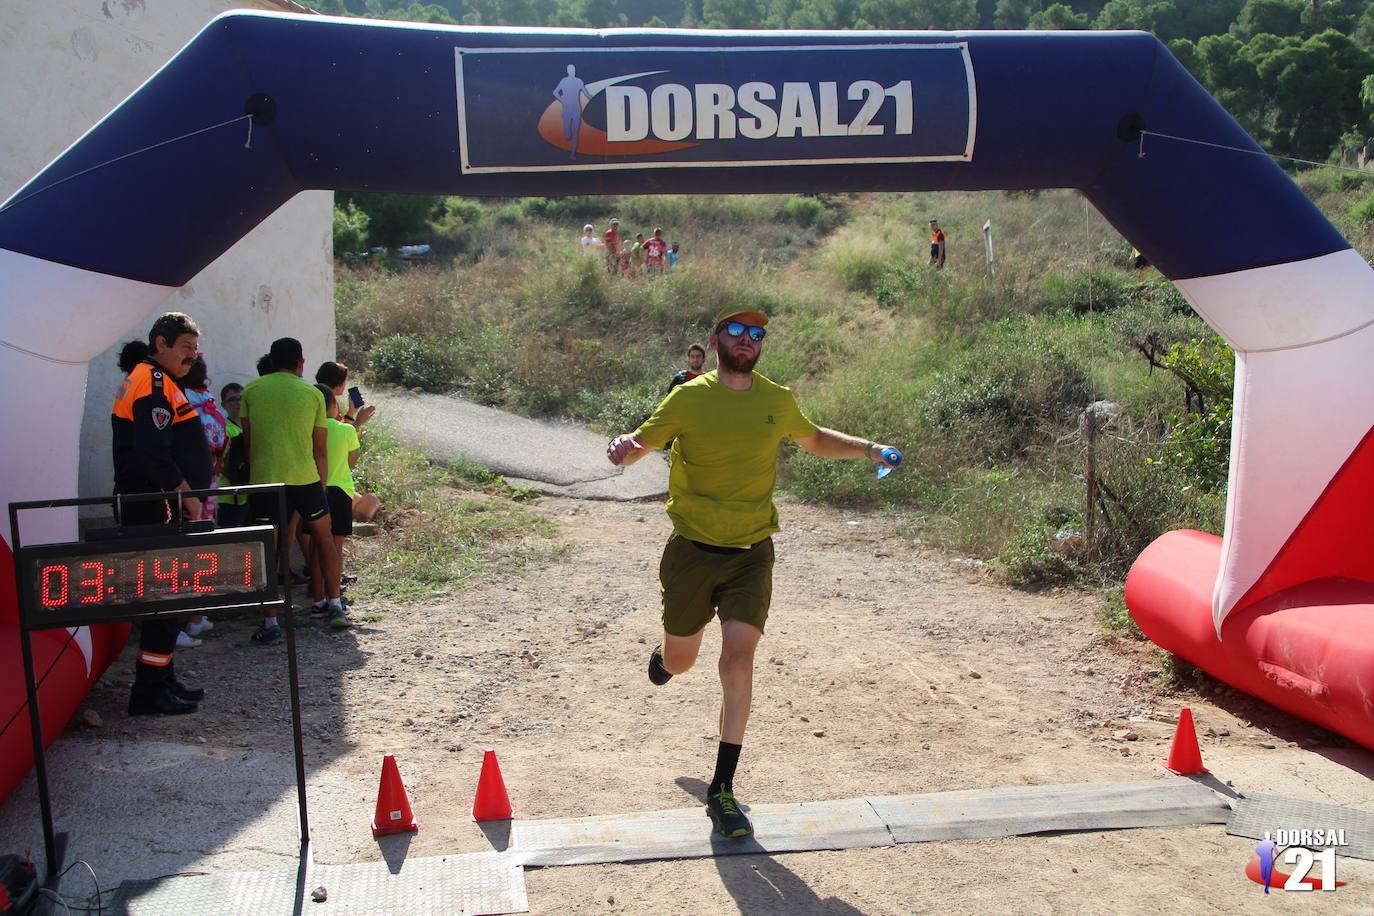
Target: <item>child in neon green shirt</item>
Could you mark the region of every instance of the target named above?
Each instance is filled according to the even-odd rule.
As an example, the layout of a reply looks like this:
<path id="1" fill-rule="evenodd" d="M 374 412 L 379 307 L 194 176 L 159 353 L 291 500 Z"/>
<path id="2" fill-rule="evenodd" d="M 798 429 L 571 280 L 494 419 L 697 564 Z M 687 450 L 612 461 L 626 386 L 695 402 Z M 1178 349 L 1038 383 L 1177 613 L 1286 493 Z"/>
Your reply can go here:
<path id="1" fill-rule="evenodd" d="M 360 442 L 356 428 L 340 419 L 339 405 L 333 391 L 326 385 L 317 383 L 316 387 L 324 397 L 326 418 L 327 464 L 326 495 L 330 514 L 331 532 L 340 557 L 344 556 L 344 544 L 353 531 L 352 501 L 356 493 L 352 472 L 358 457 Z M 316 595 L 312 617 L 324 617 L 324 598 Z"/>

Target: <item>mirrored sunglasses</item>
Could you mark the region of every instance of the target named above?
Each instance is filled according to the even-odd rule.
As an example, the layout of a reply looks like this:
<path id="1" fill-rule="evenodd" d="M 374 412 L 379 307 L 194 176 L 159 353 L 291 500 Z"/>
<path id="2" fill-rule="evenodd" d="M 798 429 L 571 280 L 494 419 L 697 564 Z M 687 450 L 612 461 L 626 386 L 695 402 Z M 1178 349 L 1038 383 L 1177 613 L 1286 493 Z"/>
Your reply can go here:
<path id="1" fill-rule="evenodd" d="M 747 332 L 750 339 L 755 342 L 761 342 L 766 335 L 766 328 L 750 325 L 735 321 L 726 321 L 721 327 L 726 335 L 738 338 Z"/>

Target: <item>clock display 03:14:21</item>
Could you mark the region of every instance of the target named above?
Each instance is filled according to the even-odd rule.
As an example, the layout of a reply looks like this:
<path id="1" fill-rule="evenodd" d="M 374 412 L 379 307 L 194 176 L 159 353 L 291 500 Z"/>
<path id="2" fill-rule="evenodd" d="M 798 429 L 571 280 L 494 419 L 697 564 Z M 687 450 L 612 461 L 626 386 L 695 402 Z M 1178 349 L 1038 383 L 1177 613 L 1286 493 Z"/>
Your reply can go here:
<path id="1" fill-rule="evenodd" d="M 39 600 L 42 607 L 51 609 L 108 604 L 122 604 L 179 597 L 252 592 L 264 588 L 262 546 L 237 544 L 221 548 L 212 547 L 177 550 L 132 552 L 37 562 Z"/>

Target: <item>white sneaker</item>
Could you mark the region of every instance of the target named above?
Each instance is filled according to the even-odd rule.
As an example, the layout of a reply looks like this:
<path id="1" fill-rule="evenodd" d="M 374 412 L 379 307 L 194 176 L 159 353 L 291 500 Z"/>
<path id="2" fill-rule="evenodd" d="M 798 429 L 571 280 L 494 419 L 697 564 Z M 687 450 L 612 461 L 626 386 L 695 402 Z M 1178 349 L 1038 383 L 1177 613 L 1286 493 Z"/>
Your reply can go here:
<path id="1" fill-rule="evenodd" d="M 185 630 L 191 637 L 197 637 L 214 630 L 214 623 L 208 618 L 203 618 L 202 620 L 189 624 Z"/>
<path id="2" fill-rule="evenodd" d="M 176 643 L 177 648 L 191 648 L 203 645 L 203 641 L 193 637 L 184 630 L 178 632 Z"/>

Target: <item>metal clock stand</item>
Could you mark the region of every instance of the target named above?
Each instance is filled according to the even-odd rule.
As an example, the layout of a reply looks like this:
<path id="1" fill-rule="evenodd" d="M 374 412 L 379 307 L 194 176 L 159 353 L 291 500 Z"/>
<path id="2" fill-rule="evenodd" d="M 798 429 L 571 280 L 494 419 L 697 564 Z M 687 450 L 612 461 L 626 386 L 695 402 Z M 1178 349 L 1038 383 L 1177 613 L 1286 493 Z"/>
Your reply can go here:
<path id="1" fill-rule="evenodd" d="M 272 525 L 215 530 L 209 522 L 194 522 L 181 517 L 179 496 L 203 497 L 231 493 L 275 497 L 278 519 L 286 519 L 285 488 L 278 483 L 187 492 L 125 495 L 113 497 L 16 502 L 8 504 L 16 586 L 19 592 L 19 623 L 35 769 L 44 838 L 47 884 L 56 881 L 66 850 L 59 850 L 54 830 L 33 652 L 30 637 L 32 631 L 157 618 L 202 611 L 276 607 L 285 629 L 299 817 L 301 875 L 308 866 L 310 849 L 296 645 L 290 592 L 289 549 L 278 550 Z M 70 509 L 90 505 L 107 505 L 119 510 L 125 505 L 156 501 L 176 507 L 176 517 L 168 525 L 119 527 L 89 534 L 79 542 L 22 546 L 18 513 L 31 510 Z M 78 582 L 90 594 L 74 599 L 70 587 L 70 569 L 91 569 L 93 578 Z M 187 569 L 188 579 L 179 578 L 180 556 L 190 556 L 207 565 L 198 570 Z M 135 592 L 120 592 L 116 577 L 135 568 Z M 220 556 L 242 560 L 232 579 L 219 567 Z M 146 580 L 147 563 L 158 578 L 150 584 Z M 170 576 L 160 566 L 164 559 L 170 567 Z"/>

